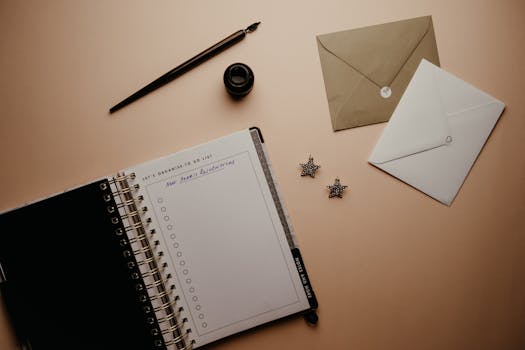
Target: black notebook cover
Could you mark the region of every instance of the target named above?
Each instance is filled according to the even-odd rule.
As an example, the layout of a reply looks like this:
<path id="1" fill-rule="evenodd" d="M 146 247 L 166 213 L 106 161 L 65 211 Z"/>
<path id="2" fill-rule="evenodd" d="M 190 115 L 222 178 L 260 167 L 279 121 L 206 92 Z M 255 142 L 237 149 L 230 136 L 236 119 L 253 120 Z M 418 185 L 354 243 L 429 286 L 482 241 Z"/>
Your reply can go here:
<path id="1" fill-rule="evenodd" d="M 100 184 L 108 181 L 102 180 L 0 215 L 0 261 L 7 281 L 0 283 L 1 292 L 17 336 L 23 342 L 31 344 L 26 347 L 33 350 L 48 349 L 159 349 L 154 345 L 155 337 L 151 335 L 152 326 L 147 323 L 143 308 L 136 291 L 136 285 L 130 278 L 130 272 L 123 256 L 119 238 L 114 234 L 115 224 L 110 221 Z"/>

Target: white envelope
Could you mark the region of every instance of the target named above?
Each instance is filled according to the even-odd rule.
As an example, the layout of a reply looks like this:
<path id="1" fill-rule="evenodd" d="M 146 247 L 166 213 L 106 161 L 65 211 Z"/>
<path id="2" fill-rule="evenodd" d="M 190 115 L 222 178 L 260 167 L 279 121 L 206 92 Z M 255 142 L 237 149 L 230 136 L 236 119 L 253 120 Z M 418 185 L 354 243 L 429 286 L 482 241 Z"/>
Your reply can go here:
<path id="1" fill-rule="evenodd" d="M 505 107 L 503 103 L 427 61 L 423 59 L 420 64 L 384 130 L 369 159 L 370 163 L 445 204 L 450 205 L 457 194 L 473 164 Z"/>

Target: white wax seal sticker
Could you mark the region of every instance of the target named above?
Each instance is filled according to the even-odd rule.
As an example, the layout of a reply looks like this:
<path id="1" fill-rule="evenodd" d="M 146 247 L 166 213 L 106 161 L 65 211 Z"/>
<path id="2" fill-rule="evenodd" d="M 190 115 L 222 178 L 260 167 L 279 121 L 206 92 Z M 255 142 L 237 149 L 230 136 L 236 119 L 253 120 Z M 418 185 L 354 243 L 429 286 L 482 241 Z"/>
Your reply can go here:
<path id="1" fill-rule="evenodd" d="M 387 86 L 380 88 L 380 95 L 385 99 L 390 97 L 392 93 L 391 88 Z"/>

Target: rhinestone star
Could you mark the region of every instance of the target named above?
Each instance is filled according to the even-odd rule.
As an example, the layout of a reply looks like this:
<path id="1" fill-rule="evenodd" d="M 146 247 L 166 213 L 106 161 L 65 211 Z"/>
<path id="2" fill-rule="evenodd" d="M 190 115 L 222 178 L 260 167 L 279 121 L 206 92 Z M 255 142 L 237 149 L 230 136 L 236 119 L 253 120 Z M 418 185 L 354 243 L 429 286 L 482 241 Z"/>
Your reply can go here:
<path id="1" fill-rule="evenodd" d="M 329 198 L 336 197 L 342 198 L 343 192 L 348 186 L 342 185 L 341 186 L 340 179 L 338 178 L 336 178 L 334 184 L 335 185 L 329 185 L 326 187 L 330 190 L 329 197 Z"/>
<path id="2" fill-rule="evenodd" d="M 308 175 L 312 177 L 312 178 L 315 177 L 315 173 L 320 167 L 319 165 L 315 165 L 313 161 L 313 157 L 311 156 L 310 155 L 307 163 L 301 163 L 299 164 L 302 168 L 301 176 L 305 176 Z"/>

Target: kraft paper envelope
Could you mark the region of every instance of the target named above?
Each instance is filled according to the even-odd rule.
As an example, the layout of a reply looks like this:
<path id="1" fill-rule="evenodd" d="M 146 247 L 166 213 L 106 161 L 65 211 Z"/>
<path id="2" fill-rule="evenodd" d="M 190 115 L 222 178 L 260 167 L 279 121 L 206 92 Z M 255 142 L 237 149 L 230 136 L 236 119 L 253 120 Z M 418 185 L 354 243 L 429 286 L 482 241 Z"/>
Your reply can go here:
<path id="1" fill-rule="evenodd" d="M 334 131 L 387 121 L 391 115 L 422 58 L 439 65 L 439 60 L 431 16 L 428 16 L 317 36 L 318 48 L 332 123 Z"/>
<path id="2" fill-rule="evenodd" d="M 427 61 L 422 60 L 391 118 L 384 130 L 369 159 L 370 163 L 445 204 L 450 206 L 505 107 L 501 102 Z"/>

